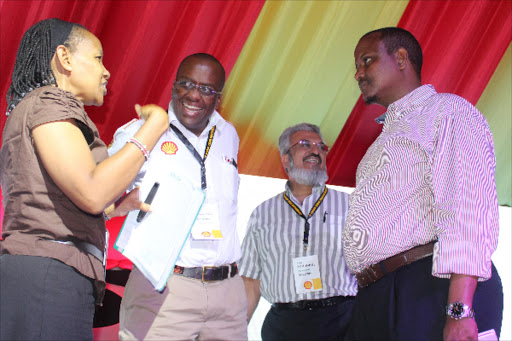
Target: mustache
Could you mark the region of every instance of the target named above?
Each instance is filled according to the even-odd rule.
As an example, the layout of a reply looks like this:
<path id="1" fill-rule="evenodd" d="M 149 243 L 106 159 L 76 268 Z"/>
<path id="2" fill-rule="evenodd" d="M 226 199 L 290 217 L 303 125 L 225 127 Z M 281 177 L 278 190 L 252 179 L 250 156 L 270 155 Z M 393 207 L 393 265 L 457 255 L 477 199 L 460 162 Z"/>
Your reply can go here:
<path id="1" fill-rule="evenodd" d="M 366 78 L 360 78 L 358 81 L 358 85 L 361 86 L 363 82 L 364 83 L 370 84 L 370 81 Z"/>

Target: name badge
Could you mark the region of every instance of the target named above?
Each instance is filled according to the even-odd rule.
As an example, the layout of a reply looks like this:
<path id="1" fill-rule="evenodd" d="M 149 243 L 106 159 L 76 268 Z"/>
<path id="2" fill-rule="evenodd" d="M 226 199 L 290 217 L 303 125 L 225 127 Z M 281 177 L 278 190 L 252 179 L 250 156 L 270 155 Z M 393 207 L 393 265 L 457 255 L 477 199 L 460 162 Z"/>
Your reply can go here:
<path id="1" fill-rule="evenodd" d="M 308 256 L 300 257 L 293 258 L 293 265 L 295 284 L 297 294 L 304 294 L 304 293 L 320 291 L 322 290 L 322 284 L 319 267 L 317 255 Z"/>
<path id="2" fill-rule="evenodd" d="M 203 205 L 193 226 L 192 231 L 192 235 L 193 239 L 198 240 L 217 240 L 222 239 L 222 233 L 221 235 L 220 225 L 217 207 L 215 203 L 210 203 L 206 202 Z"/>

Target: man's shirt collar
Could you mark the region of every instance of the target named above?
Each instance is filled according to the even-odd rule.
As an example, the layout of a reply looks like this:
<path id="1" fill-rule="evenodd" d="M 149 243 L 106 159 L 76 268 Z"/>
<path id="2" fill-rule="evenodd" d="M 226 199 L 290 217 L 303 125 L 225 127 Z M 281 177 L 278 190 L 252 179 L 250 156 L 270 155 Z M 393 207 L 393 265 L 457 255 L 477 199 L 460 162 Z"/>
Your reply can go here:
<path id="1" fill-rule="evenodd" d="M 417 107 L 424 105 L 427 100 L 432 96 L 436 95 L 437 93 L 434 87 L 430 84 L 426 84 L 419 87 L 415 89 L 403 97 L 389 105 L 386 112 L 382 115 L 376 118 L 375 121 L 380 124 L 384 124 L 387 119 L 391 120 L 395 120 L 405 109 L 412 110 Z"/>

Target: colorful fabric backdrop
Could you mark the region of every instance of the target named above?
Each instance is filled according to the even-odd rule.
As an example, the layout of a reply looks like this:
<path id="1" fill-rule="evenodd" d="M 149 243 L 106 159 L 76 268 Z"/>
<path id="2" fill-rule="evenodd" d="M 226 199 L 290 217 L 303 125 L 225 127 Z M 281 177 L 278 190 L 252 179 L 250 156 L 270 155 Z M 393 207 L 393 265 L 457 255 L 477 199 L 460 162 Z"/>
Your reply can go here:
<path id="1" fill-rule="evenodd" d="M 309 122 L 319 125 L 328 144 L 334 146 L 328 156 L 329 184 L 353 187 L 357 164 L 382 127 L 373 121 L 384 109 L 376 105 L 364 106 L 354 76 L 353 50 L 360 36 L 373 29 L 388 26 L 398 26 L 410 30 L 418 39 L 424 50 L 423 83 L 432 83 L 439 92 L 452 92 L 464 97 L 477 106 L 487 118 L 494 136 L 497 161 L 496 178 L 500 205 L 512 204 L 511 183 L 512 51 L 512 2 L 508 0 L 468 1 L 416 1 L 140 1 L 58 1 L 0 0 L 0 95 L 0 111 L 6 108 L 5 95 L 9 85 L 18 45 L 25 30 L 39 20 L 54 17 L 82 24 L 90 29 L 102 42 L 105 54 L 104 63 L 111 73 L 109 92 L 102 108 L 88 107 L 87 111 L 98 127 L 105 142 L 109 144 L 116 128 L 135 117 L 134 104 L 156 103 L 167 108 L 178 63 L 187 55 L 198 52 L 214 54 L 226 68 L 228 79 L 223 95 L 222 115 L 234 124 L 241 138 L 239 161 L 239 173 L 284 178 L 276 145 L 278 137 L 285 127 L 301 122 Z M 119 229 L 121 219 L 115 219 L 109 223 L 109 229 Z M 6 116 L 2 113 L 0 117 L 0 128 L 4 126 Z"/>

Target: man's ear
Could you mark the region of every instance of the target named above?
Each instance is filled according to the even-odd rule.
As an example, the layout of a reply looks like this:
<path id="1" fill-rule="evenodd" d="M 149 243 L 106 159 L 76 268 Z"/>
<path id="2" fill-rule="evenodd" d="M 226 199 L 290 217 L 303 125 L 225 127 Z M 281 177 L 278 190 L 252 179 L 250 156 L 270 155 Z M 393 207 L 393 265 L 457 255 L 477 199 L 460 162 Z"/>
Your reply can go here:
<path id="1" fill-rule="evenodd" d="M 404 70 L 409 62 L 408 53 L 406 49 L 402 47 L 395 52 L 395 57 L 397 61 L 398 66 L 401 71 Z"/>
<path id="2" fill-rule="evenodd" d="M 286 154 L 281 155 L 281 162 L 287 174 L 290 168 L 290 157 L 289 153 L 284 153 Z"/>
<path id="3" fill-rule="evenodd" d="M 68 72 L 72 72 L 72 55 L 69 49 L 63 45 L 59 45 L 57 48 L 54 56 L 55 60 L 55 64 L 58 70 L 64 70 Z"/>
<path id="4" fill-rule="evenodd" d="M 217 110 L 218 111 L 220 107 L 221 103 L 221 99 L 222 95 L 220 93 L 217 97 L 216 103 L 215 106 L 215 110 Z"/>

